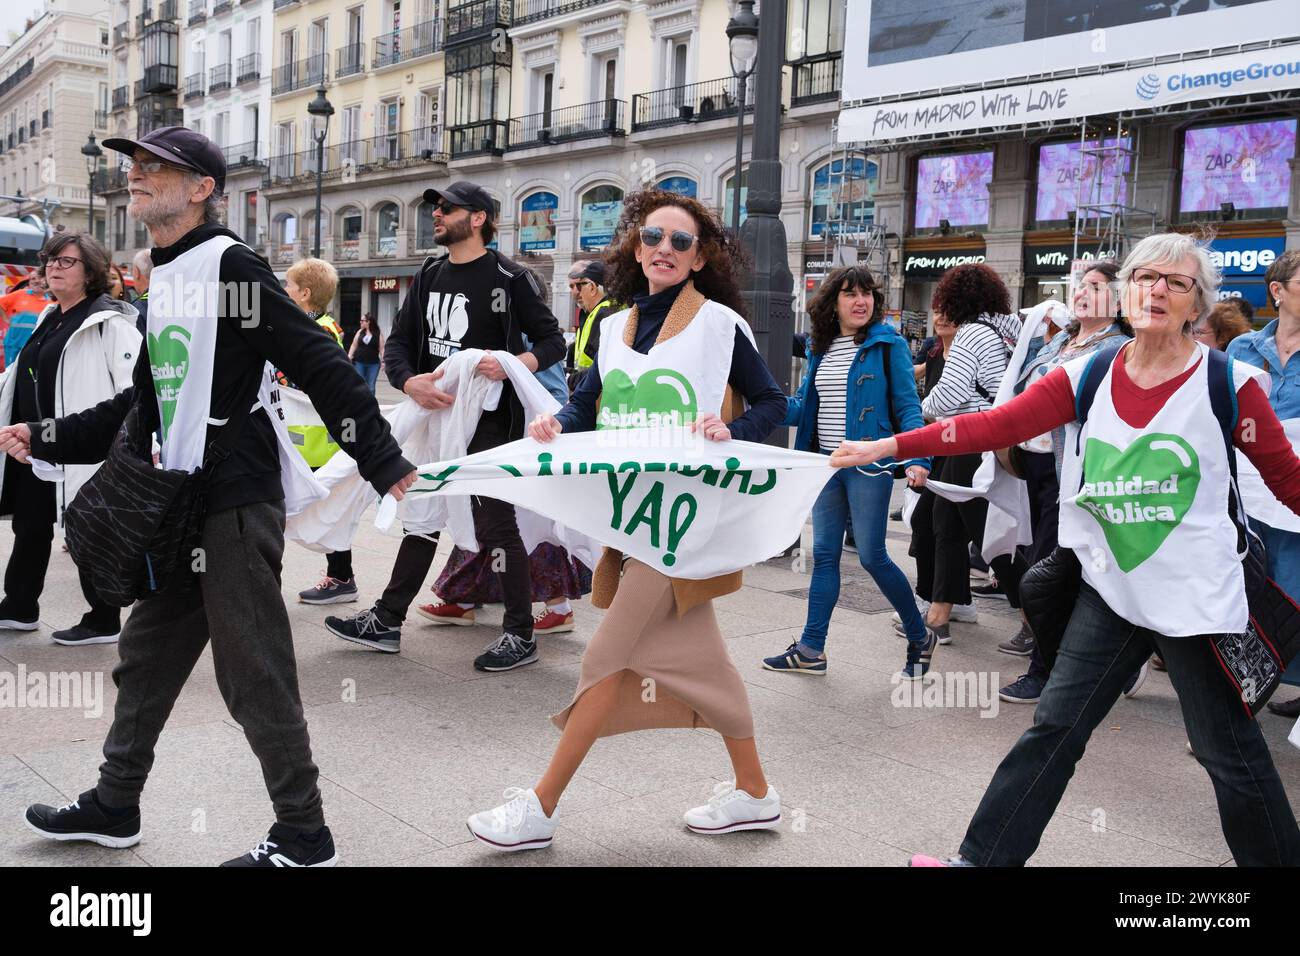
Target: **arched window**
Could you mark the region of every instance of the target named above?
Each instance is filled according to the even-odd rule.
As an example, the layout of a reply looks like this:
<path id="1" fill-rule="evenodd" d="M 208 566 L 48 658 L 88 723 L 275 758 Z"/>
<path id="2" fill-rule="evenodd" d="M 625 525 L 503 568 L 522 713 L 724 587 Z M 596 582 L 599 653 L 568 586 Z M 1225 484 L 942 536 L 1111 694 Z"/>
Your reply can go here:
<path id="1" fill-rule="evenodd" d="M 400 218 L 399 207 L 394 203 L 388 202 L 379 206 L 376 212 L 376 251 L 378 255 L 387 256 L 394 256 L 397 252 L 398 238 L 397 234 Z"/>
<path id="2" fill-rule="evenodd" d="M 435 245 L 433 217 L 434 206 L 427 201 L 422 200 L 416 211 L 416 248 L 421 251 L 433 249 Z"/>
<path id="3" fill-rule="evenodd" d="M 290 245 L 296 242 L 298 237 L 298 223 L 297 218 L 293 213 L 285 212 L 276 217 L 275 229 L 274 233 L 276 243 L 283 245 Z"/>
<path id="4" fill-rule="evenodd" d="M 689 177 L 681 176 L 673 176 L 661 180 L 656 184 L 656 188 L 691 198 L 696 198 L 698 194 L 698 183 Z"/>
<path id="5" fill-rule="evenodd" d="M 612 242 L 623 207 L 623 190 L 615 186 L 601 185 L 587 190 L 581 197 L 580 210 L 579 248 L 583 250 L 602 250 Z"/>
<path id="6" fill-rule="evenodd" d="M 558 207 L 558 195 L 547 191 L 536 191 L 525 197 L 521 202 L 518 250 L 522 252 L 542 252 L 555 250 L 556 246 L 554 218 Z"/>
<path id="7" fill-rule="evenodd" d="M 723 224 L 730 229 L 733 220 L 733 207 L 735 200 L 734 192 L 736 178 L 734 174 L 726 180 L 724 187 L 724 207 Z M 740 174 L 740 224 L 744 223 L 747 217 L 745 206 L 747 199 L 747 179 L 748 167 L 746 166 Z"/>
<path id="8" fill-rule="evenodd" d="M 360 237 L 363 230 L 363 215 L 360 209 L 356 207 L 348 207 L 337 212 L 336 218 L 339 224 L 339 231 L 336 237 L 335 255 L 337 259 L 350 261 L 360 259 Z"/>
<path id="9" fill-rule="evenodd" d="M 861 157 L 852 157 L 828 162 L 814 170 L 812 182 L 809 239 L 820 239 L 829 226 L 832 235 L 857 235 L 874 223 L 874 196 L 878 182 L 878 165 Z"/>

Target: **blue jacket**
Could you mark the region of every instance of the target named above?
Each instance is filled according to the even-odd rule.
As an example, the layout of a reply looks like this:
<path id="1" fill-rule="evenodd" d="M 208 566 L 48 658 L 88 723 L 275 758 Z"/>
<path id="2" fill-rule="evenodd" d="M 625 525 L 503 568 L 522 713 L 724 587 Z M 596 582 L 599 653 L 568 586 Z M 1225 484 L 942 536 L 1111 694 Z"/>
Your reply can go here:
<path id="1" fill-rule="evenodd" d="M 901 334 L 885 321 L 876 321 L 869 327 L 867 336 L 857 350 L 851 369 L 846 397 L 846 418 L 845 435 L 848 440 L 875 440 L 894 435 L 890 412 L 891 404 L 902 430 L 909 431 L 924 426 L 909 346 Z M 808 366 L 797 395 L 788 401 L 786 426 L 796 426 L 795 450 L 821 452 L 815 437 L 819 400 L 815 384 L 815 378 L 822 356 L 812 354 L 810 345 Z M 887 380 L 883 363 L 887 355 L 891 364 Z M 914 462 L 928 469 L 931 461 L 927 458 Z M 888 466 L 894 459 L 883 459 L 880 464 Z"/>

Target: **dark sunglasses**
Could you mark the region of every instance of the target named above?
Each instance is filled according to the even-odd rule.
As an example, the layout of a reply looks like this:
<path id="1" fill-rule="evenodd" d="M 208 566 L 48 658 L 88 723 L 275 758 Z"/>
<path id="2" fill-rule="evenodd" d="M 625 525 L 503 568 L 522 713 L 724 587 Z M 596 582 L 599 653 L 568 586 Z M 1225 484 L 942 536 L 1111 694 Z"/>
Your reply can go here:
<path id="1" fill-rule="evenodd" d="M 457 206 L 449 203 L 444 200 L 443 199 L 433 205 L 442 215 L 446 216 L 463 207 Z"/>
<path id="2" fill-rule="evenodd" d="M 673 250 L 683 253 L 691 249 L 694 244 L 699 241 L 697 236 L 692 235 L 682 230 L 674 230 L 669 237 Z M 663 241 L 665 234 L 664 228 L 658 227 L 647 227 L 641 227 L 639 234 L 641 241 L 645 246 L 658 247 Z"/>

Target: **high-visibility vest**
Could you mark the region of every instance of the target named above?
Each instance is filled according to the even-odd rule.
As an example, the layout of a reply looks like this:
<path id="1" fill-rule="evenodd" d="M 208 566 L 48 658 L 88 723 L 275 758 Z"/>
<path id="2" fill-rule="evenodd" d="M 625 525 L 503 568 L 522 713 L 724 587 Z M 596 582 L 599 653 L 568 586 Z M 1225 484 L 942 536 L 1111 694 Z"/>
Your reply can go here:
<path id="1" fill-rule="evenodd" d="M 288 426 L 291 439 L 309 466 L 314 469 L 325 465 L 339 449 L 339 445 L 332 440 L 326 426 Z M 343 331 L 328 313 L 323 313 L 314 321 L 334 337 L 335 341 L 342 347 L 343 343 Z"/>
<path id="2" fill-rule="evenodd" d="M 613 307 L 609 299 L 603 299 L 587 315 L 581 327 L 575 344 L 574 365 L 578 368 L 589 368 L 594 364 L 593 359 L 586 354 L 585 348 L 595 322 L 597 313 L 604 307 Z"/>
<path id="3" fill-rule="evenodd" d="M 343 347 L 343 330 L 328 313 L 322 313 L 316 320 L 317 324 L 321 326 L 333 336 L 338 344 Z"/>

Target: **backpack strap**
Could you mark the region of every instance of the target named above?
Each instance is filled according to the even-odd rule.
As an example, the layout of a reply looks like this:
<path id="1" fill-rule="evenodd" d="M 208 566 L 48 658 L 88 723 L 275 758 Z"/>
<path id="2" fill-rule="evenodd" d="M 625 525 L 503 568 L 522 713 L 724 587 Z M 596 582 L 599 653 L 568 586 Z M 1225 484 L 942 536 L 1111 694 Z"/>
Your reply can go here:
<path id="1" fill-rule="evenodd" d="M 1244 555 L 1248 545 L 1247 535 L 1248 521 L 1239 489 L 1235 447 L 1233 437 L 1239 418 L 1239 409 L 1233 370 L 1234 360 L 1221 351 L 1212 348 L 1207 355 L 1207 384 L 1212 410 L 1219 424 L 1225 448 L 1230 475 L 1228 511 L 1238 533 L 1238 553 Z"/>
<path id="2" fill-rule="evenodd" d="M 1104 347 L 1094 352 L 1089 358 L 1075 395 L 1076 419 L 1081 429 L 1086 422 L 1097 391 L 1119 352 L 1127 342 L 1126 338 L 1123 342 Z"/>

